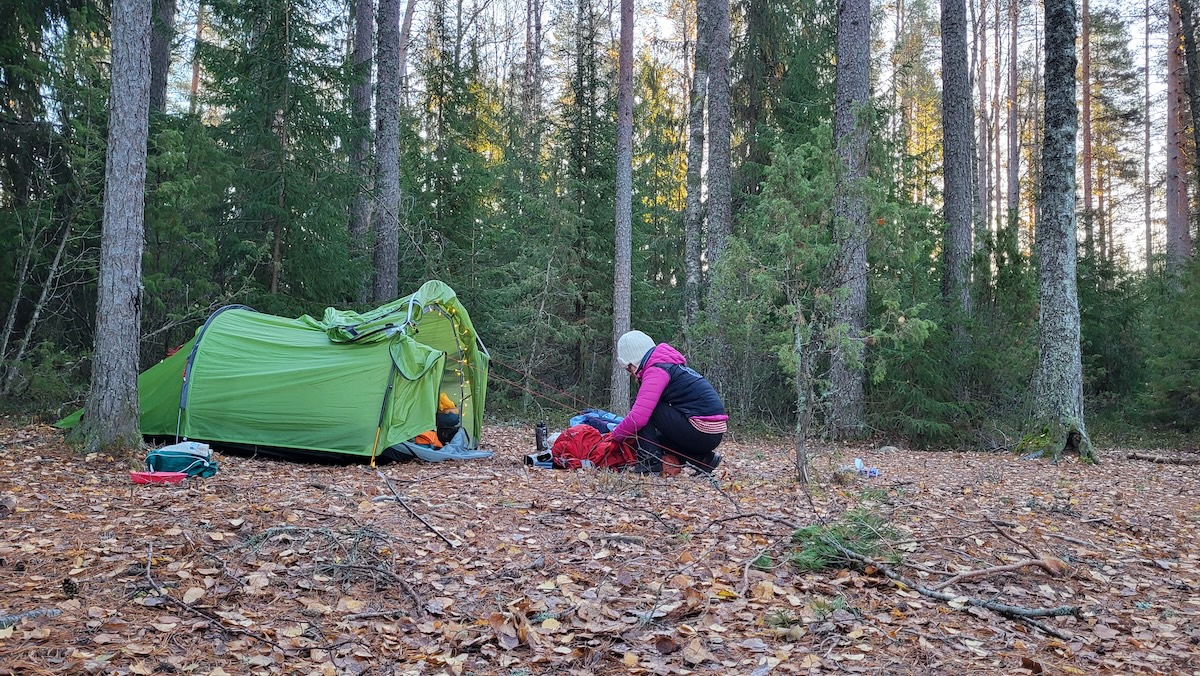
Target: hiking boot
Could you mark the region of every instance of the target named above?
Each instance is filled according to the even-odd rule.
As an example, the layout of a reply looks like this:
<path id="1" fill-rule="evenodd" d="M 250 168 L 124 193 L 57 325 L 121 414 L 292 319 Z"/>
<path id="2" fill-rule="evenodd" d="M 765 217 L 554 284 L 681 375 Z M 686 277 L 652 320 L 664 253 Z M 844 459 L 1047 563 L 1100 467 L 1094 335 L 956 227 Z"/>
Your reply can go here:
<path id="1" fill-rule="evenodd" d="M 689 463 L 696 469 L 699 474 L 706 475 L 711 475 L 720 465 L 722 457 L 718 452 L 712 451 L 702 460 L 693 460 Z"/>

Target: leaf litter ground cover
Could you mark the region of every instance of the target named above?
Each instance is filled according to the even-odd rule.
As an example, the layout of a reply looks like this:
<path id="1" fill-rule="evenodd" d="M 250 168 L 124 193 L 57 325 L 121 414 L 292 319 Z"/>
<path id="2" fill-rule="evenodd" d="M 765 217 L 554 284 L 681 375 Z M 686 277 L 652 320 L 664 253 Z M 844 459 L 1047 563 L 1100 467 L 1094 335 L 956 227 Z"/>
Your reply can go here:
<path id="1" fill-rule="evenodd" d="M 222 455 L 219 475 L 178 485 L 131 485 L 128 466 L 103 456 L 74 456 L 53 428 L 0 426 L 0 673 L 205 674 L 595 674 L 970 673 L 991 674 L 1200 673 L 1199 467 L 1128 460 L 1113 450 L 1095 467 L 1020 461 L 1009 455 L 878 451 L 874 447 L 832 446 L 818 449 L 808 491 L 794 482 L 788 441 L 727 441 L 718 489 L 703 479 L 527 469 L 519 462 L 533 441 L 525 428 L 493 427 L 484 434 L 494 459 L 459 463 L 335 467 Z M 818 570 L 802 570 L 792 534 L 802 527 L 814 532 L 851 514 L 870 514 L 880 532 L 869 564 L 843 557 Z M 972 604 L 977 601 L 1029 609 L 1070 606 L 1076 615 L 1015 619 Z M 857 456 L 881 470 L 877 479 L 834 473 Z"/>

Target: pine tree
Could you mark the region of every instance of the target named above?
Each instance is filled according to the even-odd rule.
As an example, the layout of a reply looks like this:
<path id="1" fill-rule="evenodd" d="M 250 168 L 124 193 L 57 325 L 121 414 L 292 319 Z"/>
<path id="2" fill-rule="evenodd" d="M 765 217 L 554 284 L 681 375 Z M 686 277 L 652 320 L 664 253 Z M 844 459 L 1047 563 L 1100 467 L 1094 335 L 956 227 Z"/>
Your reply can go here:
<path id="1" fill-rule="evenodd" d="M 620 0 L 620 24 L 616 142 L 615 189 L 615 229 L 613 291 L 613 346 L 630 329 L 632 284 L 632 211 L 633 89 L 633 0 Z M 623 366 L 613 359 L 612 364 L 610 410 L 624 414 L 629 395 L 629 377 Z"/>
<path id="2" fill-rule="evenodd" d="M 110 96 L 109 136 L 105 178 L 104 223 L 100 255 L 99 298 L 97 308 L 92 380 L 81 435 L 87 450 L 112 449 L 126 452 L 141 448 L 140 415 L 138 392 L 142 252 L 144 225 L 144 201 L 150 86 L 150 7 L 139 0 L 115 0 L 113 8 L 112 41 L 112 84 Z"/>

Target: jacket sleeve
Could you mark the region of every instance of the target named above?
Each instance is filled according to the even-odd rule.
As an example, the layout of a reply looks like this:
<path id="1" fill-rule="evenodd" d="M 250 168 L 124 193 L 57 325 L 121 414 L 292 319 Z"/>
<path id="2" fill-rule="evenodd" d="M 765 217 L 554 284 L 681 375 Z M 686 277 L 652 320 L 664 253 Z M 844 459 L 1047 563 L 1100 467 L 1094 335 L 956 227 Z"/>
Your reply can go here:
<path id="1" fill-rule="evenodd" d="M 660 398 L 670 379 L 669 374 L 663 369 L 653 366 L 644 367 L 642 381 L 634 404 L 629 414 L 612 432 L 612 439 L 619 441 L 632 436 L 649 422 L 652 413 L 658 404 Z"/>

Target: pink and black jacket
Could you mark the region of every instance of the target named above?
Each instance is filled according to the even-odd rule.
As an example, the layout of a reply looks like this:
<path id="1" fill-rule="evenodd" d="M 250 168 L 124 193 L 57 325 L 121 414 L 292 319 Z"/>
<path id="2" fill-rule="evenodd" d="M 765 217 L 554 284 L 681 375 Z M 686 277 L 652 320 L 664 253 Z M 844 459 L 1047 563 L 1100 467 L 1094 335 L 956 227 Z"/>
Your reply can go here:
<path id="1" fill-rule="evenodd" d="M 684 414 L 698 431 L 713 434 L 720 434 L 726 431 L 728 418 L 722 401 L 710 383 L 701 375 L 686 365 L 686 359 L 670 344 L 660 343 L 644 356 L 636 374 L 640 381 L 637 397 L 629 414 L 612 432 L 612 438 L 617 441 L 633 436 L 648 423 L 655 408 L 661 403 L 669 405 Z"/>

